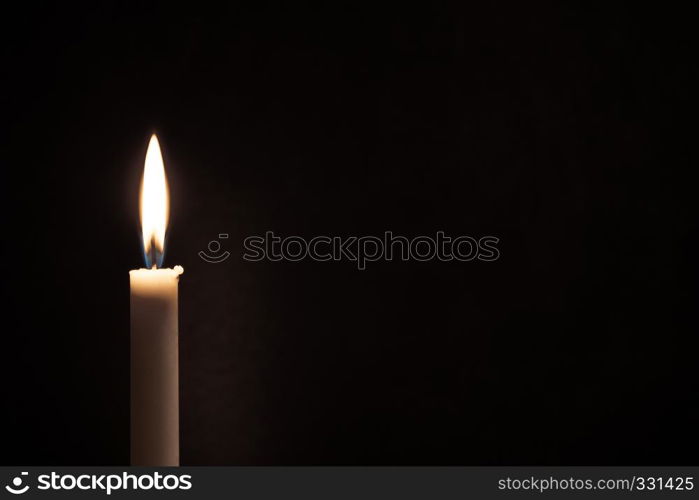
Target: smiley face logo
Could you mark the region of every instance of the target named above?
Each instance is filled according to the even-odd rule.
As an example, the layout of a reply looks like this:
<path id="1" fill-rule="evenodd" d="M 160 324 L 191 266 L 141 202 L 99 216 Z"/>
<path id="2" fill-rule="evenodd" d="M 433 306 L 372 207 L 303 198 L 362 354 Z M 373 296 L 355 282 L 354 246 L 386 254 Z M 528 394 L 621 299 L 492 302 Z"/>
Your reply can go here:
<path id="1" fill-rule="evenodd" d="M 29 489 L 29 485 L 25 485 L 24 487 L 21 487 L 23 481 L 21 476 L 22 476 L 27 476 L 29 472 L 21 472 L 21 475 L 16 477 L 12 479 L 11 485 L 6 485 L 5 487 L 7 491 L 13 494 L 17 495 L 25 493 Z"/>
<path id="2" fill-rule="evenodd" d="M 219 254 L 221 247 L 221 243 L 217 240 L 213 240 L 209 242 L 207 249 L 210 253 L 204 251 L 200 251 L 199 254 L 200 258 L 206 262 L 215 264 L 220 263 L 226 260 L 230 256 L 230 252 L 224 251 Z M 219 240 L 224 239 L 228 239 L 228 233 L 222 233 L 218 235 Z"/>

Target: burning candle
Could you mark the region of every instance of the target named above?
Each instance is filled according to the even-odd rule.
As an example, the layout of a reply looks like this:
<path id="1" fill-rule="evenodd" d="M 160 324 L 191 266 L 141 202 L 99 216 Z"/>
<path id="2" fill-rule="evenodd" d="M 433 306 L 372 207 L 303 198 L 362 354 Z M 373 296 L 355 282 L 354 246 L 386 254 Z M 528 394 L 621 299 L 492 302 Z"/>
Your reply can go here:
<path id="1" fill-rule="evenodd" d="M 131 353 L 131 465 L 154 466 L 179 466 L 179 397 L 178 356 L 178 280 L 183 271 L 182 267 L 176 266 L 172 269 L 162 269 L 165 235 L 168 222 L 169 203 L 166 177 L 158 139 L 154 134 L 150 140 L 146 155 L 140 198 L 140 211 L 146 268 L 130 271 Z"/>

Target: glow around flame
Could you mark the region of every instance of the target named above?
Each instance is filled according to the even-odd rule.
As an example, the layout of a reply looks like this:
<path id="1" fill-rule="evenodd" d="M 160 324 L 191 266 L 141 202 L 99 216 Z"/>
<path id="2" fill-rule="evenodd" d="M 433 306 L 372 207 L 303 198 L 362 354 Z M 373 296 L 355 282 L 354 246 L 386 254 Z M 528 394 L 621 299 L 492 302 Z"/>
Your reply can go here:
<path id="1" fill-rule="evenodd" d="M 147 150 L 140 196 L 140 212 L 144 252 L 147 267 L 161 267 L 163 258 L 165 243 L 165 235 L 168 223 L 169 211 L 169 200 L 167 183 L 161 151 L 157 137 L 154 133 L 150 140 Z"/>

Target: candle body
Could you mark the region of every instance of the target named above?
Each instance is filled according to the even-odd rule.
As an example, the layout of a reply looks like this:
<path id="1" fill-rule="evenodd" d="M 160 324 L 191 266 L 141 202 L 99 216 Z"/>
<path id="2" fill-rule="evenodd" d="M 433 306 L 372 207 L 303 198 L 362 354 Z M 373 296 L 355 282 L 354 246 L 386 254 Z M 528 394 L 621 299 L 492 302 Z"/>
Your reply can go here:
<path id="1" fill-rule="evenodd" d="M 176 265 L 175 269 L 142 269 L 130 271 L 131 347 L 131 464 L 143 466 L 179 466 L 179 392 L 178 357 L 178 283 L 182 268 Z"/>

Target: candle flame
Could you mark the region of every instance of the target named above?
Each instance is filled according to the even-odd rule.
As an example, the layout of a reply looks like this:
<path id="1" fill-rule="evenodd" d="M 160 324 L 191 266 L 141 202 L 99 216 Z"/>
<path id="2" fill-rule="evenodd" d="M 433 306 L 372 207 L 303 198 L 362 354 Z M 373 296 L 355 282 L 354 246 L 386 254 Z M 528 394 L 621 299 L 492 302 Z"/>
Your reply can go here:
<path id="1" fill-rule="evenodd" d="M 149 143 L 146 155 L 140 197 L 140 212 L 143 243 L 146 266 L 154 268 L 162 266 L 165 243 L 165 235 L 168 223 L 169 209 L 169 200 L 167 183 L 161 151 L 157 136 L 153 134 Z"/>

